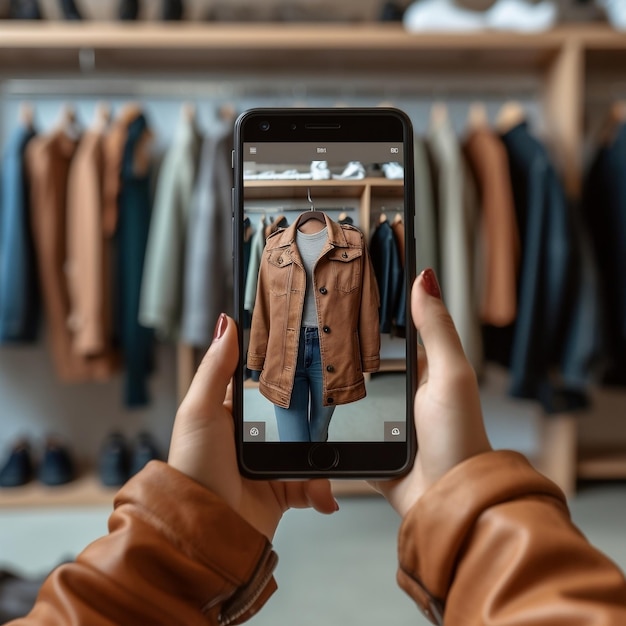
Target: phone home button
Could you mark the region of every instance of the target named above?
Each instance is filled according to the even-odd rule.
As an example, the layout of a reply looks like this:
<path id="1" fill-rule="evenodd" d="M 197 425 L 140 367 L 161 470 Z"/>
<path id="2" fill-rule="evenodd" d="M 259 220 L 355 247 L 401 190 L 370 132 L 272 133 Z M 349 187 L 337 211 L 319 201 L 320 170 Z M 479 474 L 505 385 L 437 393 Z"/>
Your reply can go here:
<path id="1" fill-rule="evenodd" d="M 324 471 L 332 469 L 338 464 L 339 456 L 337 449 L 333 446 L 326 443 L 320 443 L 313 446 L 309 451 L 308 456 L 309 464 L 315 469 Z"/>

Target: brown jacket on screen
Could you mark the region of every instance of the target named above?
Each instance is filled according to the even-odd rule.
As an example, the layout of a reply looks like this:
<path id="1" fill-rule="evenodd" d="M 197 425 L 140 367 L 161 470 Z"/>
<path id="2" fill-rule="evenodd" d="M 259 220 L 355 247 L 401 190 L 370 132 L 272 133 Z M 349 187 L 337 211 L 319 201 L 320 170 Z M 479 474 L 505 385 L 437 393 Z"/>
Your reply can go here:
<path id="1" fill-rule="evenodd" d="M 328 239 L 314 268 L 312 287 L 316 303 L 322 366 L 324 406 L 351 403 L 366 396 L 363 372 L 376 372 L 380 366 L 379 293 L 365 240 L 361 231 L 349 225 L 340 225 L 325 215 Z M 285 229 L 280 229 L 267 239 L 260 266 L 256 299 L 252 318 L 247 363 L 249 369 L 261 371 L 259 391 L 274 404 L 285 408 L 289 407 L 294 380 L 307 280 L 306 272 L 295 242 L 299 219 Z"/>

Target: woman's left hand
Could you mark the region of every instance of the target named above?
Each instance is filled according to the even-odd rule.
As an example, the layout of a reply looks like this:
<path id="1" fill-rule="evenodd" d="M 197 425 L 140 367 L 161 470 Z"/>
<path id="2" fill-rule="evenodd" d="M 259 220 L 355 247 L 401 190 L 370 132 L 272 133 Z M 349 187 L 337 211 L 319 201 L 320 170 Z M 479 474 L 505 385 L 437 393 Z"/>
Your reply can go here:
<path id="1" fill-rule="evenodd" d="M 195 375 L 189 390 L 179 408 L 174 425 L 168 460 L 170 465 L 208 488 L 221 497 L 246 520 L 271 540 L 283 514 L 287 509 L 312 507 L 322 513 L 334 513 L 338 508 L 328 480 L 320 479 L 305 481 L 255 481 L 243 478 L 240 474 L 237 465 L 232 407 L 232 390 L 230 384 L 238 359 L 237 329 L 233 319 L 221 314 L 216 327 L 214 338 Z"/>

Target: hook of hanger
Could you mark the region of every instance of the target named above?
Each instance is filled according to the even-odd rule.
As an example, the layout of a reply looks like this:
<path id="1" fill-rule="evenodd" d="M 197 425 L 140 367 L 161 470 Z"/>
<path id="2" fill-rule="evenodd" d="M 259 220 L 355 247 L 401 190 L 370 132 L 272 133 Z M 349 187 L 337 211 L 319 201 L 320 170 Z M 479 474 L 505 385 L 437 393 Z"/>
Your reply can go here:
<path id="1" fill-rule="evenodd" d="M 307 198 L 310 204 L 310 211 L 314 211 L 314 205 L 311 195 L 310 187 L 307 187 Z"/>

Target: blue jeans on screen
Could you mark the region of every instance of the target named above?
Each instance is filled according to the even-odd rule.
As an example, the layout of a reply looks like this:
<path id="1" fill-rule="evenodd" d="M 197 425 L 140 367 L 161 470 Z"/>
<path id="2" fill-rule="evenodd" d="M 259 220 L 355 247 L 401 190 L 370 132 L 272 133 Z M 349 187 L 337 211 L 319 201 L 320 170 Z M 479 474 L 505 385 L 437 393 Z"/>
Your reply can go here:
<path id="1" fill-rule="evenodd" d="M 335 406 L 323 406 L 322 383 L 322 367 L 318 331 L 315 327 L 303 327 L 300 332 L 297 362 L 294 383 L 289 408 L 275 407 L 275 411 L 280 441 L 301 442 L 326 441 L 328 436 L 328 429 Z"/>

